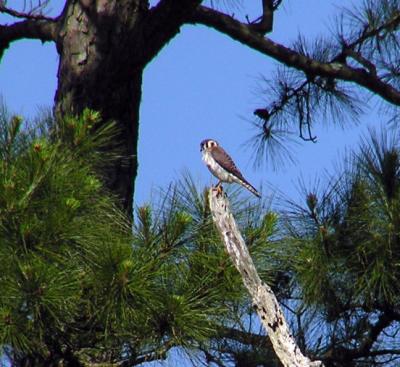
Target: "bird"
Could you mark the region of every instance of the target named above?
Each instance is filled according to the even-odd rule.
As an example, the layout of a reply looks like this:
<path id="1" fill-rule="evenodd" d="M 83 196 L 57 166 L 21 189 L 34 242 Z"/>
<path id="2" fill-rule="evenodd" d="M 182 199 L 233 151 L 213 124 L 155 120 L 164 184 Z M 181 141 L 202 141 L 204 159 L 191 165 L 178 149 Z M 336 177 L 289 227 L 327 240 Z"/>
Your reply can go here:
<path id="1" fill-rule="evenodd" d="M 256 196 L 260 198 L 261 194 L 244 178 L 232 159 L 218 143 L 216 140 L 210 139 L 204 139 L 200 144 L 200 150 L 202 154 L 202 158 L 210 171 L 219 181 L 216 186 L 218 190 L 221 190 L 221 183 L 224 182 L 231 183 L 235 182 L 243 186 Z"/>

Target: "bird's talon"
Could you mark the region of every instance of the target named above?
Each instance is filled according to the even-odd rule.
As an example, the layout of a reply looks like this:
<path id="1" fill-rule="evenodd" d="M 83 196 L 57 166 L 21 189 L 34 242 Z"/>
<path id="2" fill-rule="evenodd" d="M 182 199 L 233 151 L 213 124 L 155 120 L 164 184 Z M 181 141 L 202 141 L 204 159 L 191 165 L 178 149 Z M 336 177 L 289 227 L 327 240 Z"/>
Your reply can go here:
<path id="1" fill-rule="evenodd" d="M 223 187 L 222 187 L 221 183 L 219 183 L 212 189 L 216 191 L 216 193 L 217 197 L 223 195 L 224 195 Z"/>

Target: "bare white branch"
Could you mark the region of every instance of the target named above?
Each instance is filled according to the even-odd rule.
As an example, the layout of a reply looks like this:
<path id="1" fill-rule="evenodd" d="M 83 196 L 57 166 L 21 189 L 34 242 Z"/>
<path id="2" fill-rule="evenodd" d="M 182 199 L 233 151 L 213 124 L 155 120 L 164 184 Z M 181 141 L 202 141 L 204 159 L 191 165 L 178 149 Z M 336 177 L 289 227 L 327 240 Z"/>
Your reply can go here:
<path id="1" fill-rule="evenodd" d="M 283 365 L 287 367 L 323 367 L 322 361 L 312 361 L 302 353 L 289 329 L 281 308 L 271 288 L 265 283 L 261 281 L 247 247 L 231 212 L 228 199 L 217 190 L 212 188 L 209 190 L 209 203 L 214 223 L 223 240 L 225 247 L 235 266 L 241 275 L 245 286 L 250 294 L 254 308 L 258 314 L 264 327 L 267 332 L 276 353 Z"/>

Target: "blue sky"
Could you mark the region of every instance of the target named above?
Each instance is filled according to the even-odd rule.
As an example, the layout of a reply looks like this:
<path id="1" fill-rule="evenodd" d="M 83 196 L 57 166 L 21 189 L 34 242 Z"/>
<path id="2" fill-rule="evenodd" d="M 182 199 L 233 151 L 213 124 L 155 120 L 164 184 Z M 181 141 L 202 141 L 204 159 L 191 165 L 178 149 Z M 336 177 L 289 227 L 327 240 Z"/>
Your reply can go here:
<path id="1" fill-rule="evenodd" d="M 247 179 L 257 187 L 262 186 L 268 195 L 272 190 L 270 185 L 291 196 L 295 196 L 295 185 L 300 174 L 306 179 L 321 175 L 323 170 L 328 169 L 344 149 L 358 140 L 359 128 L 345 132 L 326 121 L 321 121 L 325 128 L 317 127 L 318 144 L 304 143 L 296 147 L 297 165 L 288 166 L 276 172 L 269 165 L 255 171 L 252 166 L 251 151 L 245 149 L 242 144 L 255 134 L 247 120 L 253 118 L 253 110 L 263 106 L 263 97 L 259 92 L 261 75 L 269 77 L 277 65 L 274 61 L 204 26 L 184 26 L 181 31 L 145 69 L 141 110 L 139 150 L 139 173 L 136 183 L 135 203 L 139 204 L 149 200 L 156 195 L 159 187 L 165 187 L 172 181 L 178 178 L 184 170 L 188 170 L 200 185 L 209 185 L 215 181 L 201 162 L 198 143 L 205 138 L 216 138 L 232 156 Z M 13 43 L 0 64 L 0 91 L 11 111 L 27 116 L 34 116 L 40 107 L 52 105 L 55 91 L 58 58 L 53 44 L 26 40 Z M 288 45 L 297 38 L 299 32 L 311 39 L 322 34 L 328 34 L 334 15 L 338 13 L 339 7 L 350 2 L 343 0 L 287 0 L 285 5 L 275 16 L 274 32 L 269 36 L 274 40 Z M 250 7 L 231 10 L 254 18 L 262 1 L 252 1 Z M 63 0 L 53 0 L 50 5 L 55 15 L 62 8 Z M 369 121 L 366 117 L 363 126 Z M 23 3 L 19 0 L 15 4 Z"/>

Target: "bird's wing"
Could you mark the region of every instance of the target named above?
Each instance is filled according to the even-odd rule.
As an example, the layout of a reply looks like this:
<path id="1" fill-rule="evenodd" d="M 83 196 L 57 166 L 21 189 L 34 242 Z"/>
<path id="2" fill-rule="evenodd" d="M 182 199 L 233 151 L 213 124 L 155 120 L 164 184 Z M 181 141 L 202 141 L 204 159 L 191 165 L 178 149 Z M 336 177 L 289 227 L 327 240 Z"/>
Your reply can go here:
<path id="1" fill-rule="evenodd" d="M 227 171 L 237 177 L 241 180 L 245 182 L 247 182 L 244 178 L 242 174 L 236 166 L 231 157 L 226 153 L 224 149 L 219 146 L 217 146 L 212 148 L 211 150 L 211 154 L 212 156 L 219 165 Z"/>
<path id="2" fill-rule="evenodd" d="M 215 161 L 224 169 L 238 178 L 246 188 L 259 198 L 262 196 L 243 176 L 239 170 L 236 166 L 231 157 L 220 147 L 216 146 L 211 149 L 211 154 Z"/>

